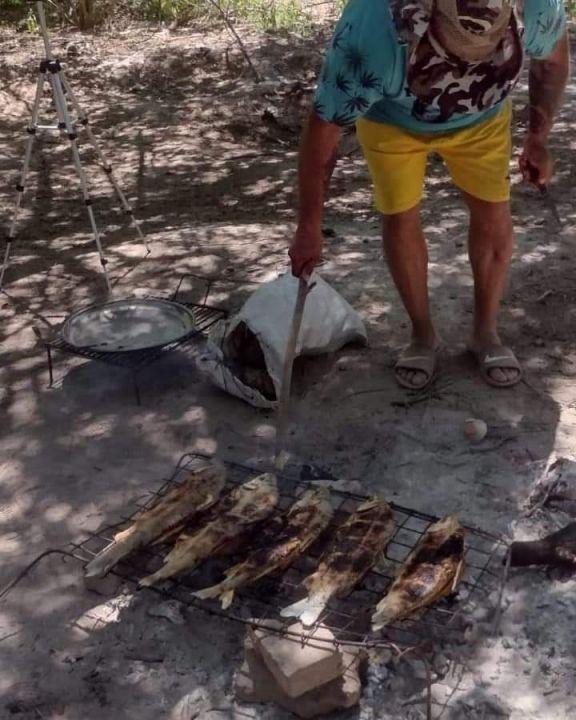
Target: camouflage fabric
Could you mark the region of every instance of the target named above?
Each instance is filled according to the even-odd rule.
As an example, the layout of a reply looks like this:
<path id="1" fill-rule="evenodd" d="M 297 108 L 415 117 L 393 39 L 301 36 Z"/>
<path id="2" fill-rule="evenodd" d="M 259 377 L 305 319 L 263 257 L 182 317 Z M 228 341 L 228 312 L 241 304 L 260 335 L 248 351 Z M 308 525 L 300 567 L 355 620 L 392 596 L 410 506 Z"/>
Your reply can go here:
<path id="1" fill-rule="evenodd" d="M 391 6 L 399 38 L 408 46 L 407 88 L 415 97 L 413 112 L 415 117 L 428 122 L 443 123 L 456 114 L 482 112 L 496 106 L 506 98 L 518 80 L 523 62 L 522 26 L 518 11 L 513 12 L 509 24 L 495 50 L 488 59 L 478 62 L 466 61 L 447 51 L 436 35 L 430 13 L 431 7 L 427 0 L 393 0 Z M 482 33 L 493 24 L 501 9 L 501 0 L 457 0 L 461 24 L 471 33 Z"/>

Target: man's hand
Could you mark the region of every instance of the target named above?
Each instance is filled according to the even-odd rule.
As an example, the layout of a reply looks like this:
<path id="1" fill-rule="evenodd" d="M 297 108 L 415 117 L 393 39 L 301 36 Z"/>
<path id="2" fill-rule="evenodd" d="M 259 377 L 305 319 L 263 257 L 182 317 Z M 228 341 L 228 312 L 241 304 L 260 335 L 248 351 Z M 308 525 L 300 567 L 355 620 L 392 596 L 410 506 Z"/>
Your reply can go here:
<path id="1" fill-rule="evenodd" d="M 544 139 L 528 135 L 525 141 L 523 150 L 519 160 L 520 169 L 524 181 L 540 187 L 548 185 L 553 176 L 553 162 L 546 143 Z"/>
<path id="2" fill-rule="evenodd" d="M 320 263 L 322 258 L 323 238 L 321 229 L 315 229 L 303 228 L 299 226 L 293 239 L 289 252 L 293 275 L 297 277 L 306 276 L 310 276 L 316 266 Z"/>

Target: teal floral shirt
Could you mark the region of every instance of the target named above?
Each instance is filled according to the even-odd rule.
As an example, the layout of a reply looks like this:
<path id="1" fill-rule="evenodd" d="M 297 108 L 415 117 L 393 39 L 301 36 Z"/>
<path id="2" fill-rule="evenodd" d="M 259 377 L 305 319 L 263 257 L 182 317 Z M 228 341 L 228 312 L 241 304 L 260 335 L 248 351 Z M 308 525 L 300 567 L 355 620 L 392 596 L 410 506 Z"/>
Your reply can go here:
<path id="1" fill-rule="evenodd" d="M 426 42 L 417 45 L 421 57 L 410 56 L 410 44 L 405 33 L 407 21 L 411 31 L 417 33 L 427 26 L 414 15 L 422 10 L 416 0 L 350 0 L 339 21 L 327 52 L 315 96 L 315 111 L 322 119 L 343 126 L 350 125 L 363 116 L 378 122 L 389 123 L 417 132 L 444 132 L 473 125 L 496 114 L 517 80 L 524 56 L 541 59 L 551 54 L 565 30 L 566 22 L 563 0 L 525 0 L 517 5 L 508 45 L 503 42 L 499 57 L 487 63 L 465 67 L 452 57 L 438 58 L 437 49 L 426 54 Z M 421 76 L 428 85 L 426 93 L 415 93 L 409 75 L 414 72 L 420 68 Z M 488 11 L 491 0 L 485 0 Z"/>

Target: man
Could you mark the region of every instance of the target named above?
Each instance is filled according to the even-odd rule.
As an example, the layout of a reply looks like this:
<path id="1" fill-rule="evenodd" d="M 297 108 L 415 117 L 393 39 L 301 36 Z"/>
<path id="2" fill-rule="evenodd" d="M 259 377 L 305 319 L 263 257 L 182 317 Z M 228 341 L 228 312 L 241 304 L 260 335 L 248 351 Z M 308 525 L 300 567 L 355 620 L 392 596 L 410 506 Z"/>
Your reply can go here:
<path id="1" fill-rule="evenodd" d="M 395 283 L 412 324 L 412 340 L 397 362 L 395 373 L 398 384 L 411 389 L 422 389 L 435 377 L 439 339 L 430 314 L 427 283 L 427 250 L 421 226 L 420 205 L 427 158 L 432 151 L 441 155 L 470 212 L 469 253 L 475 283 L 474 327 L 469 347 L 485 380 L 493 386 L 510 387 L 521 380 L 521 368 L 512 350 L 503 345 L 498 334 L 497 321 L 513 249 L 513 234 L 510 206 L 511 107 L 509 95 L 517 81 L 526 55 L 530 57 L 529 96 L 529 127 L 519 164 L 525 180 L 546 187 L 554 171 L 546 143 L 569 76 L 569 50 L 563 0 L 350 0 L 338 24 L 324 64 L 310 118 L 303 135 L 299 167 L 300 201 L 298 227 L 289 252 L 295 276 L 310 272 L 321 260 L 324 193 L 332 171 L 343 127 L 354 123 L 372 176 L 376 207 L 384 216 L 384 251 Z"/>

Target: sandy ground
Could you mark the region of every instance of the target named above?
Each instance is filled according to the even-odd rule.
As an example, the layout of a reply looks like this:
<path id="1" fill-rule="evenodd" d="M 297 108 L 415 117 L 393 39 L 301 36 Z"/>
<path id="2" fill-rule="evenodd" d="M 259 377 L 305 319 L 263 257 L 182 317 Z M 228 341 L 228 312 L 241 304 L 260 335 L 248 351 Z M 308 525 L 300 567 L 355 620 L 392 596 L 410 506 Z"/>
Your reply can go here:
<path id="1" fill-rule="evenodd" d="M 553 192 L 566 225 L 560 233 L 540 198 L 513 174 L 517 247 L 502 320 L 503 333 L 524 364 L 527 382 L 507 392 L 486 387 L 463 352 L 472 314 L 472 287 L 466 252 L 466 212 L 440 163 L 432 162 L 423 216 L 431 254 L 431 292 L 438 325 L 448 348 L 440 377 L 431 396 L 415 404 L 394 384 L 391 368 L 408 326 L 381 258 L 379 219 L 372 210 L 367 172 L 358 152 L 344 157 L 337 168 L 326 223 L 334 231 L 327 240 L 328 265 L 322 273 L 364 317 L 371 345 L 307 365 L 306 392 L 294 401 L 291 447 L 295 462 L 311 463 L 402 503 L 435 514 L 458 511 L 465 521 L 508 537 L 536 537 L 566 520 L 543 512 L 523 521 L 522 505 L 532 484 L 552 458 L 576 453 L 576 297 L 573 253 L 575 209 L 573 111 L 576 88 L 573 84 L 552 141 L 558 173 Z M 58 35 L 54 41 L 142 223 L 154 251 L 147 260 L 118 210 L 90 151 L 85 155 L 116 294 L 172 291 L 183 272 L 216 278 L 210 300 L 233 310 L 258 283 L 274 278 L 285 266 L 285 249 L 291 230 L 298 128 L 320 58 L 323 40 L 247 35 L 247 46 L 265 81 L 258 86 L 226 34 L 155 31 L 135 28 L 107 36 Z M 138 496 L 158 486 L 184 452 L 198 450 L 257 465 L 269 459 L 274 435 L 274 415 L 253 409 L 211 388 L 196 371 L 191 348 L 142 373 L 143 404 L 136 406 L 129 378 L 118 369 L 58 357 L 55 386 L 49 389 L 45 354 L 35 332 L 50 334 L 70 311 L 105 295 L 66 146 L 46 136 L 35 156 L 19 242 L 0 303 L 1 360 L 0 373 L 0 587 L 47 548 L 60 548 L 115 517 Z M 86 720 L 136 718 L 285 718 L 274 708 L 236 706 L 230 693 L 231 676 L 241 657 L 240 629 L 189 612 L 182 626 L 149 614 L 159 605 L 157 597 L 118 586 L 109 599 L 84 590 L 78 565 L 54 556 L 46 558 L 0 603 L 0 717 Z M 501 637 L 471 644 L 460 691 L 441 717 L 557 720 L 576 716 L 575 580 L 539 571 L 513 572 L 505 593 Z M 7 226 L 32 97 L 37 41 L 5 31 L 1 39 L 0 210 Z M 415 691 L 407 667 L 373 665 L 361 706 L 341 718 L 424 718 L 422 701 L 405 705 Z M 462 423 L 470 415 L 489 424 L 488 439 L 474 448 L 463 438 Z M 514 98 L 518 136 L 525 123 L 525 87 Z"/>

